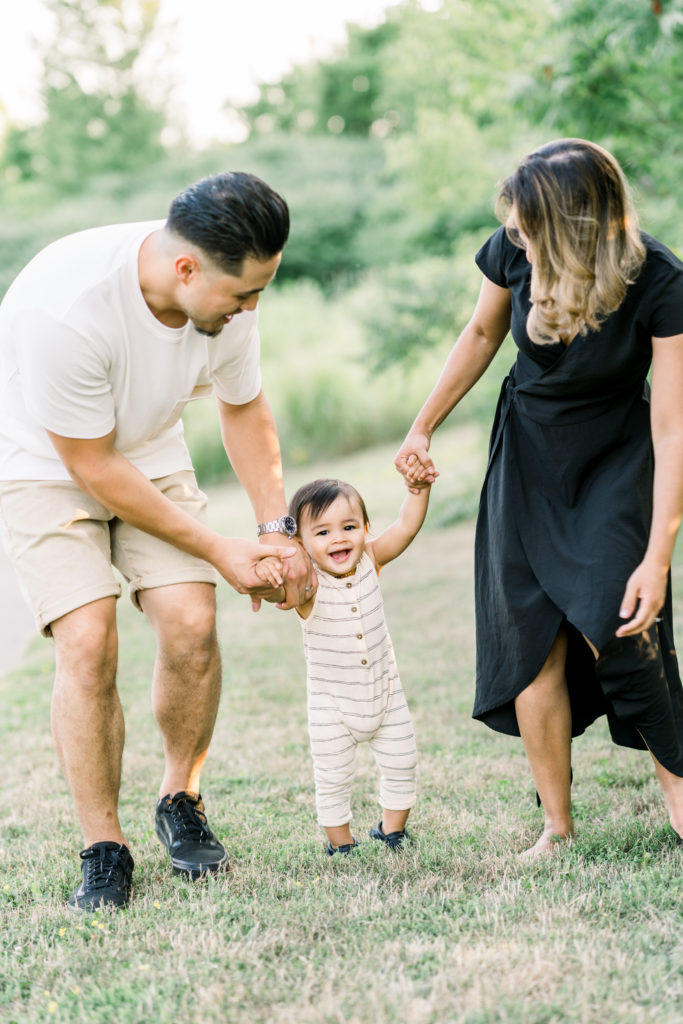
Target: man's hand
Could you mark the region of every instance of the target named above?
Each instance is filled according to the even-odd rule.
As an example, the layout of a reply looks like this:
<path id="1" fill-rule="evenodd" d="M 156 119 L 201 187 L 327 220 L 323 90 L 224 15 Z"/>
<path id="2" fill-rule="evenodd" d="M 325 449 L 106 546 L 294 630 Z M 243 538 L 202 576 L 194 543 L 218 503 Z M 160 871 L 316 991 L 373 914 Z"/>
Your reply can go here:
<path id="1" fill-rule="evenodd" d="M 239 538 L 220 538 L 213 546 L 211 561 L 217 570 L 239 594 L 248 594 L 260 602 L 262 598 L 274 598 L 284 584 L 286 576 L 286 566 L 291 559 L 297 556 L 299 550 L 298 545 L 270 545 L 267 550 L 264 545 Z M 262 562 L 268 563 L 264 569 L 258 569 Z"/>
<path id="2" fill-rule="evenodd" d="M 287 610 L 297 607 L 310 599 L 317 588 L 317 580 L 311 560 L 300 541 L 295 538 L 285 538 L 282 534 L 263 534 L 260 540 L 260 546 L 267 549 L 268 554 L 274 553 L 274 545 L 290 544 L 295 550 L 284 564 L 282 586 L 272 595 L 259 595 L 264 599 L 275 603 L 280 610 Z M 255 599 L 252 599 L 252 608 L 256 611 L 260 606 L 260 597 L 255 595 Z"/>

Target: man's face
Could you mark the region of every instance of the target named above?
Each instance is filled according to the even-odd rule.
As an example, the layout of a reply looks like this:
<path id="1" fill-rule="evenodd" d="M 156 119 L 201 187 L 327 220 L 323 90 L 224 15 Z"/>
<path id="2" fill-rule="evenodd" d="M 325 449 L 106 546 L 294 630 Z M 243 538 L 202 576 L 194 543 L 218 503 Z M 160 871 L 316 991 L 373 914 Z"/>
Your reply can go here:
<path id="1" fill-rule="evenodd" d="M 227 274 L 211 266 L 203 266 L 195 270 L 182 281 L 179 300 L 182 311 L 191 321 L 198 332 L 211 337 L 218 335 L 234 316 L 245 310 L 256 309 L 260 293 L 273 279 L 280 263 L 281 252 L 264 262 L 248 257 L 244 262 L 240 277 Z"/>

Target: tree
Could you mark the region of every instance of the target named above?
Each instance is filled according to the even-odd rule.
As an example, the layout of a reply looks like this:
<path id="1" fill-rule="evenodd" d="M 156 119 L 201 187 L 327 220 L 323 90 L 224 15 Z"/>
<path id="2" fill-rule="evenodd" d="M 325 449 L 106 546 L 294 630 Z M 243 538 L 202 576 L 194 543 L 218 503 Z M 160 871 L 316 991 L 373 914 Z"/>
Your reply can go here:
<path id="1" fill-rule="evenodd" d="M 395 22 L 389 20 L 369 30 L 352 24 L 347 26 L 347 42 L 343 49 L 332 58 L 296 68 L 278 83 L 261 85 L 257 102 L 238 111 L 247 121 L 250 129 L 256 132 L 279 131 L 298 134 L 367 135 L 376 119 L 381 116 L 380 98 L 383 87 L 383 51 L 399 30 Z"/>
<path id="2" fill-rule="evenodd" d="M 683 0 L 602 0 L 598 5 L 592 0 L 559 0 L 554 54 L 538 71 L 535 87 L 527 94 L 533 115 L 554 134 L 587 137 L 609 148 L 643 190 L 675 195 L 679 194 L 683 159 Z"/>
<path id="3" fill-rule="evenodd" d="M 123 0 L 45 0 L 55 24 L 54 38 L 45 49 L 41 92 L 46 116 L 40 124 L 26 129 L 10 128 L 5 141 L 4 163 L 22 180 L 42 179 L 61 191 L 77 191 L 85 180 L 102 172 L 129 170 L 159 159 L 163 151 L 161 136 L 165 118 L 142 94 L 137 69 L 140 56 L 155 26 L 160 0 L 138 0 L 134 5 Z"/>

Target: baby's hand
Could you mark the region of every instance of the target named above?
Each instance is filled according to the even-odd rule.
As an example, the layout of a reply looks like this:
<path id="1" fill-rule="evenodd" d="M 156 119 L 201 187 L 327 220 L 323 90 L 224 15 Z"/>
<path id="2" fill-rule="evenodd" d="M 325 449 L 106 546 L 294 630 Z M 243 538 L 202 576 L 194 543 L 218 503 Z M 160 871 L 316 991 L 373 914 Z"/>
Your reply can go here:
<path id="1" fill-rule="evenodd" d="M 410 481 L 404 478 L 404 481 L 409 492 L 413 494 L 419 494 L 422 490 L 427 490 L 432 486 L 432 482 L 428 480 Z"/>
<path id="2" fill-rule="evenodd" d="M 268 584 L 274 588 L 279 588 L 283 581 L 283 568 L 282 561 L 277 557 L 273 555 L 260 559 L 255 565 L 254 570 L 259 579 L 264 583 Z"/>

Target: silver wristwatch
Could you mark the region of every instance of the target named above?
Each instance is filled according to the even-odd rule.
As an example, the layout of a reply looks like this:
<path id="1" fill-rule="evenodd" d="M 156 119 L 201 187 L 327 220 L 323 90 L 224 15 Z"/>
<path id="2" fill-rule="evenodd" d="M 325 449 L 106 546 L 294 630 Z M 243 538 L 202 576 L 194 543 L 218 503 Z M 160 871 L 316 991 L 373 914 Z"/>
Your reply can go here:
<path id="1" fill-rule="evenodd" d="M 289 515 L 283 515 L 277 519 L 257 525 L 257 534 L 260 538 L 263 534 L 274 533 L 281 533 L 292 537 L 297 531 L 297 525 L 295 519 Z"/>

